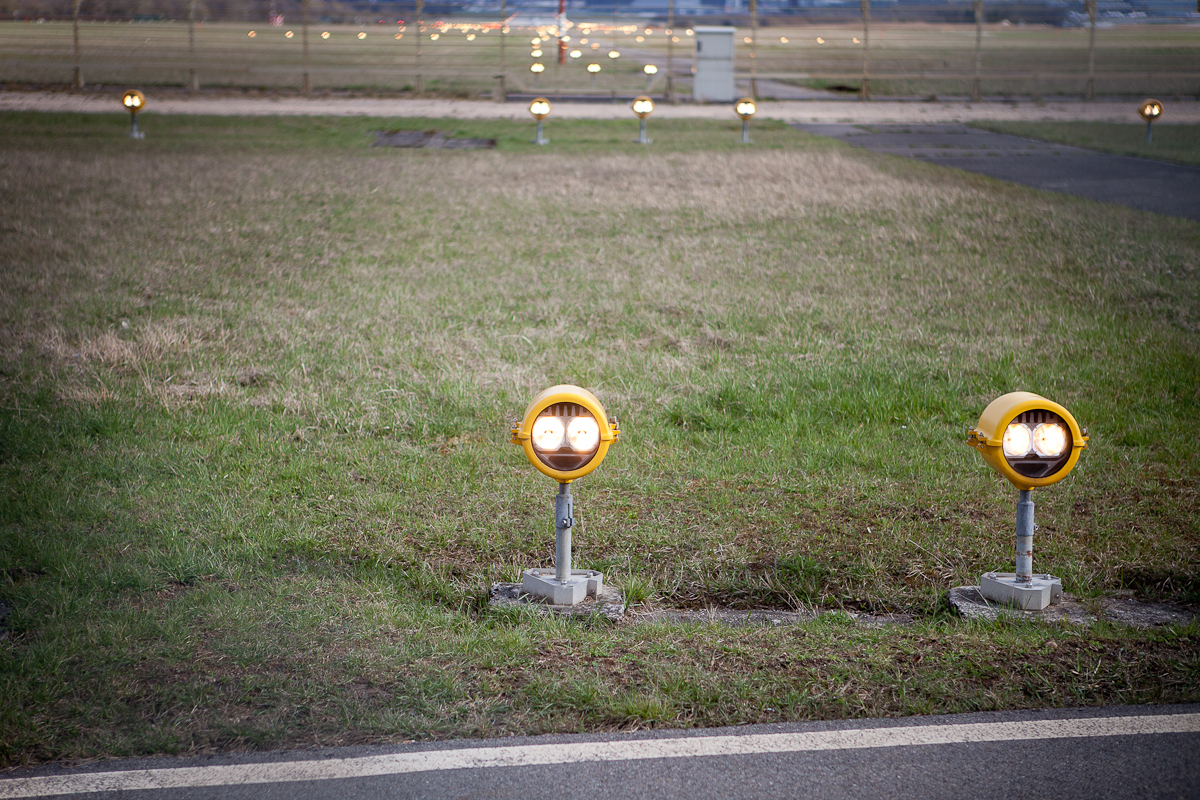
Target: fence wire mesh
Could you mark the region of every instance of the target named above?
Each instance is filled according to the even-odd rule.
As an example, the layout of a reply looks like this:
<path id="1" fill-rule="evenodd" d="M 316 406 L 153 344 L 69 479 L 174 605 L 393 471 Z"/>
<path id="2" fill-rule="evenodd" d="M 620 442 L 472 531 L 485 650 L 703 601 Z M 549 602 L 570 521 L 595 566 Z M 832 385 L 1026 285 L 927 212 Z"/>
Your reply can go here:
<path id="1" fill-rule="evenodd" d="M 626 97 L 638 94 L 685 100 L 690 96 L 696 24 L 735 26 L 735 74 L 740 91 L 762 98 L 801 99 L 829 92 L 858 96 L 991 98 L 1120 95 L 1200 96 L 1200 27 L 1186 15 L 1161 19 L 1165 24 L 1136 24 L 1098 8 L 1093 0 L 1077 5 L 1015 7 L 977 2 L 940 5 L 920 21 L 900 21 L 895 3 L 874 9 L 868 1 L 805 15 L 726 4 L 726 14 L 713 7 L 631 4 L 538 9 L 507 4 L 427 8 L 421 2 L 387 3 L 358 8 L 321 0 L 173 0 L 81 0 L 74 2 L 0 5 L 0 82 L 11 84 L 137 85 L 285 89 L 304 91 L 355 90 L 503 99 L 511 94 L 592 97 Z"/>

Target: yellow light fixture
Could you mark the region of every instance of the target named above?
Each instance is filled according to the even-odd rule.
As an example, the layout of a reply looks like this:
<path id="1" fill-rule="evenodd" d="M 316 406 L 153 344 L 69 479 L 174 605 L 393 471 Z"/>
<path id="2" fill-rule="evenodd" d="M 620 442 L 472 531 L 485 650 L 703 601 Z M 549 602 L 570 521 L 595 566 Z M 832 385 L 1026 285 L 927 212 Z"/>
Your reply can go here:
<path id="1" fill-rule="evenodd" d="M 531 57 L 535 58 L 539 58 L 543 56 L 543 51 L 539 49 L 535 49 L 531 51 Z"/>
<path id="2" fill-rule="evenodd" d="M 529 111 L 537 120 L 541 120 L 549 114 L 551 110 L 551 105 L 547 98 L 539 97 L 533 100 L 529 107 Z"/>
<path id="3" fill-rule="evenodd" d="M 1157 120 L 1163 114 L 1163 105 L 1160 101 L 1153 99 L 1147 99 L 1139 106 L 1138 113 L 1144 120 L 1151 123 Z"/>
<path id="4" fill-rule="evenodd" d="M 755 115 L 757 108 L 755 100 L 750 97 L 743 97 L 736 102 L 735 107 L 735 112 L 742 120 L 747 120 Z"/>
<path id="5" fill-rule="evenodd" d="M 255 38 L 257 34 L 256 35 L 256 31 L 251 31 L 247 32 L 249 33 L 247 34 L 249 38 Z"/>
<path id="6" fill-rule="evenodd" d="M 284 36 L 289 39 L 293 38 L 294 34 L 294 32 L 289 30 L 289 31 L 285 32 Z"/>
<path id="7" fill-rule="evenodd" d="M 648 64 L 643 67 L 644 73 L 649 76 L 652 76 L 658 73 L 658 69 L 656 65 L 652 64 Z"/>
<path id="8" fill-rule="evenodd" d="M 356 37 L 360 40 L 364 40 L 366 37 L 366 33 L 364 32 L 359 32 Z"/>
<path id="9" fill-rule="evenodd" d="M 987 463 L 1019 489 L 1027 490 L 1056 483 L 1071 472 L 1088 440 L 1086 432 L 1081 429 L 1071 414 L 1060 405 L 1030 392 L 1014 392 L 999 397 L 987 406 L 976 425 L 968 434 L 968 444 L 978 449 Z"/>
<path id="10" fill-rule="evenodd" d="M 618 440 L 620 433 L 616 420 L 610 421 L 598 399 L 590 392 L 574 385 L 557 385 L 549 388 L 538 394 L 527 408 L 523 418 L 512 426 L 509 440 L 522 447 L 530 463 L 539 471 L 561 483 L 568 484 L 594 470 L 603 460 L 610 446 Z"/>
<path id="11" fill-rule="evenodd" d="M 328 31 L 324 31 L 320 34 L 322 39 L 326 39 L 330 38 L 330 32 Z"/>
<path id="12" fill-rule="evenodd" d="M 649 96 L 639 96 L 633 101 L 631 106 L 634 112 L 638 117 L 643 119 L 653 112 L 654 108 L 654 102 Z"/>
<path id="13" fill-rule="evenodd" d="M 620 53 L 616 50 L 613 50 L 608 53 L 608 57 L 611 59 L 616 59 L 620 57 Z"/>
<path id="14" fill-rule="evenodd" d="M 140 139 L 144 139 L 144 132 L 139 131 L 137 125 L 137 115 L 145 106 L 145 98 L 142 92 L 135 90 L 127 90 L 122 97 L 122 105 L 131 113 L 131 129 L 129 134 L 129 138 Z"/>
<path id="15" fill-rule="evenodd" d="M 586 70 L 593 75 L 601 71 L 601 64 L 594 62 L 587 64 Z"/>
<path id="16" fill-rule="evenodd" d="M 545 69 L 545 65 L 539 62 L 534 62 L 530 67 L 530 71 L 536 74 L 541 74 Z"/>
<path id="17" fill-rule="evenodd" d="M 569 55 L 573 59 L 577 59 L 581 57 L 582 51 L 577 49 L 570 51 Z"/>

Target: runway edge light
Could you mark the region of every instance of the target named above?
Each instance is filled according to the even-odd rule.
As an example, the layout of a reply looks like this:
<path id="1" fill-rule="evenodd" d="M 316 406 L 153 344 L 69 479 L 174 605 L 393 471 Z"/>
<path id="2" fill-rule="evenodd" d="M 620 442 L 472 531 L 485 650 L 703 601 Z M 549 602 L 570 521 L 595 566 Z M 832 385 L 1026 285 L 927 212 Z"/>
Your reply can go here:
<path id="1" fill-rule="evenodd" d="M 1061 580 L 1048 574 L 1034 575 L 1032 571 L 1034 522 L 1034 506 L 1030 490 L 1058 482 L 1072 471 L 1089 437 L 1066 408 L 1031 392 L 1013 392 L 995 399 L 985 409 L 976 426 L 969 431 L 967 444 L 979 450 L 986 462 L 1019 490 L 1016 521 L 1015 573 L 988 572 L 980 577 L 980 592 L 986 599 L 1028 610 L 1042 610 L 1049 604 L 1058 602 L 1062 592 Z"/>
<path id="2" fill-rule="evenodd" d="M 540 392 L 528 406 L 523 417 L 512 424 L 509 441 L 522 447 L 528 460 L 537 470 L 559 482 L 555 506 L 556 550 L 554 570 L 533 568 L 523 571 L 522 591 L 556 605 L 576 605 L 589 596 L 596 596 L 603 588 L 603 574 L 594 570 L 573 570 L 571 564 L 572 530 L 574 525 L 571 483 L 595 470 L 604 459 L 610 446 L 619 440 L 620 430 L 616 420 L 610 420 L 600 402 L 591 392 L 573 385 L 557 385 Z"/>

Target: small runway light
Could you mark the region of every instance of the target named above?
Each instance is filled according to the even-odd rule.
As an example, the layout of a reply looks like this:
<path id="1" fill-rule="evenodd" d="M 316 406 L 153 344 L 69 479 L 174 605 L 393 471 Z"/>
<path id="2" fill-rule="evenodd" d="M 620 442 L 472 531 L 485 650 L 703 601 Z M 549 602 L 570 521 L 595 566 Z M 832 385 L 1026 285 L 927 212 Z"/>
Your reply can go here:
<path id="1" fill-rule="evenodd" d="M 1016 528 L 1016 571 L 1012 573 L 986 572 L 980 579 L 980 592 L 986 599 L 1028 610 L 1040 610 L 1058 601 L 1062 591 L 1061 579 L 1032 573 L 1033 557 L 1034 507 L 1030 494 L 1032 488 L 1053 485 L 1071 472 L 1088 440 L 1087 434 L 1064 407 L 1033 393 L 1015 392 L 1000 397 L 990 403 L 968 435 L 968 444 L 980 450 L 986 462 L 1019 489 Z"/>
<path id="2" fill-rule="evenodd" d="M 324 39 L 329 39 L 330 37 L 330 32 L 328 31 L 323 31 L 321 34 L 321 38 Z"/>
<path id="3" fill-rule="evenodd" d="M 648 64 L 643 67 L 644 73 L 649 76 L 652 76 L 658 73 L 658 68 L 653 64 Z"/>
<path id="4" fill-rule="evenodd" d="M 510 432 L 510 441 L 522 447 L 529 461 L 537 470 L 560 482 L 555 507 L 556 549 L 554 570 L 528 569 L 522 573 L 522 591 L 557 605 L 575 605 L 603 588 L 603 574 L 593 570 L 573 570 L 571 564 L 573 516 L 573 499 L 570 489 L 571 482 L 593 471 L 603 460 L 609 447 L 619 439 L 620 432 L 616 421 L 609 419 L 599 401 L 591 392 L 572 385 L 558 385 L 540 392 L 528 407 L 523 418 L 514 422 Z"/>
<path id="5" fill-rule="evenodd" d="M 543 119 L 551 112 L 551 104 L 545 97 L 538 97 L 532 101 L 529 107 L 529 111 L 533 115 L 537 122 L 537 130 L 536 137 L 533 143 L 539 145 L 544 145 L 550 142 L 543 136 Z"/>
<path id="6" fill-rule="evenodd" d="M 620 53 L 616 50 L 613 50 L 608 53 L 608 57 L 611 59 L 616 59 L 620 57 Z"/>
<path id="7" fill-rule="evenodd" d="M 531 57 L 536 59 L 542 57 L 543 51 L 539 49 L 535 49 L 531 51 Z"/>
<path id="8" fill-rule="evenodd" d="M 1160 101 L 1153 99 L 1147 99 L 1139 106 L 1138 113 L 1147 123 L 1146 136 L 1146 144 L 1151 144 L 1152 140 L 1152 124 L 1159 119 L 1163 112 L 1163 105 Z"/>
<path id="9" fill-rule="evenodd" d="M 741 119 L 743 123 L 742 132 L 742 143 L 752 143 L 748 134 L 748 126 L 749 120 L 753 117 L 756 112 L 757 108 L 755 100 L 750 97 L 743 97 L 736 102 L 734 111 Z"/>
<path id="10" fill-rule="evenodd" d="M 642 95 L 633 100 L 631 107 L 634 112 L 639 118 L 639 138 L 633 141 L 642 144 L 649 144 L 653 141 L 646 137 L 646 117 L 650 115 L 654 109 L 654 102 L 650 97 Z"/>
<path id="11" fill-rule="evenodd" d="M 536 62 L 530 66 L 530 71 L 536 74 L 544 73 L 545 67 L 541 62 Z"/>
<path id="12" fill-rule="evenodd" d="M 593 62 L 587 65 L 586 70 L 593 75 L 601 71 L 601 64 Z"/>
<path id="13" fill-rule="evenodd" d="M 289 31 L 285 32 L 284 36 L 289 39 L 293 38 L 294 34 L 294 32 L 289 30 Z"/>
<path id="14" fill-rule="evenodd" d="M 130 90 L 125 92 L 122 98 L 122 104 L 131 115 L 131 130 L 129 134 L 129 138 L 140 139 L 144 139 L 144 133 L 138 130 L 136 121 L 137 115 L 145 106 L 145 98 L 142 92 L 135 90 Z"/>
<path id="15" fill-rule="evenodd" d="M 579 59 L 582 55 L 582 51 L 578 50 L 579 49 L 575 49 L 570 51 L 569 56 L 573 59 Z"/>

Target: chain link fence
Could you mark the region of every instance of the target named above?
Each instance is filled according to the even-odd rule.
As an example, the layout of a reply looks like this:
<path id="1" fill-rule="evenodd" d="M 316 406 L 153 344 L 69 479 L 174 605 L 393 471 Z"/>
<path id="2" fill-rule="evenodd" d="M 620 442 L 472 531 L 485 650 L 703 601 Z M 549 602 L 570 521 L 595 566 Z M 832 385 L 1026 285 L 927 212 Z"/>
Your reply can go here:
<path id="1" fill-rule="evenodd" d="M 1094 0 L 1077 5 L 1039 6 L 980 2 L 922 6 L 862 3 L 810 8 L 804 14 L 732 0 L 722 8 L 665 0 L 666 5 L 644 5 L 644 0 L 610 6 L 518 7 L 505 3 L 428 7 L 419 1 L 355 6 L 321 0 L 8 0 L 0 3 L 0 83 L 47 84 L 287 89 L 305 92 L 362 91 L 503 99 L 513 94 L 583 97 L 627 97 L 640 94 L 685 101 L 690 97 L 696 25 L 722 24 L 735 26 L 735 74 L 740 90 L 762 98 L 801 99 L 834 93 L 870 97 L 1036 98 L 1153 95 L 1167 97 L 1200 96 L 1200 15 L 1165 17 L 1162 24 L 1106 10 Z"/>

